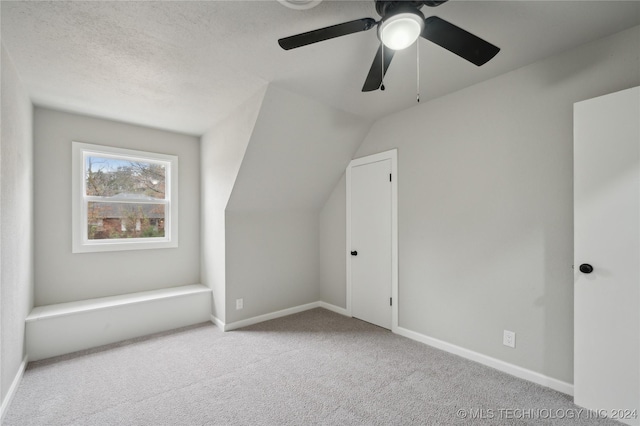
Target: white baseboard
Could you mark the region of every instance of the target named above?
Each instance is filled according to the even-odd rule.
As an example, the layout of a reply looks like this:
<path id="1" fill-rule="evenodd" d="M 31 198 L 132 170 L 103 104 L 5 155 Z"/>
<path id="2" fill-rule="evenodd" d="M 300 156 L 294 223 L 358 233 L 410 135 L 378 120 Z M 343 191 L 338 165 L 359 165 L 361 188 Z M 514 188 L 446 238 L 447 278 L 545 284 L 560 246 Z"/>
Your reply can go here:
<path id="1" fill-rule="evenodd" d="M 225 331 L 225 323 L 223 322 L 212 314 L 211 317 L 211 322 L 217 326 L 221 331 Z"/>
<path id="2" fill-rule="evenodd" d="M 312 309 L 320 307 L 342 315 L 349 316 L 346 309 L 321 301 L 320 301 L 310 303 L 293 307 L 278 311 L 226 324 L 221 320 L 213 315 L 211 315 L 211 322 L 223 331 L 228 331 L 260 323 L 266 321 L 290 315 Z"/>
<path id="3" fill-rule="evenodd" d="M 323 308 L 330 311 L 346 316 L 351 316 L 348 312 L 346 308 L 339 307 L 335 305 L 322 301 L 319 302 L 319 307 Z"/>
<path id="4" fill-rule="evenodd" d="M 1 406 L 0 411 L 0 425 L 4 420 L 4 418 L 12 401 L 14 397 L 18 387 L 21 381 L 25 370 L 28 363 L 28 357 L 29 356 L 25 355 L 12 382 L 4 399 Z"/>
<path id="5" fill-rule="evenodd" d="M 490 367 L 522 379 L 530 381 L 563 393 L 573 396 L 574 389 L 572 384 L 558 380 L 530 370 L 509 363 L 459 346 L 437 339 L 400 327 L 393 331 L 400 335 L 459 356 Z"/>
<path id="6" fill-rule="evenodd" d="M 320 302 L 314 302 L 306 304 L 262 315 L 230 323 L 224 324 L 224 331 L 228 331 L 252 325 L 266 321 L 290 315 L 312 309 L 320 307 Z"/>

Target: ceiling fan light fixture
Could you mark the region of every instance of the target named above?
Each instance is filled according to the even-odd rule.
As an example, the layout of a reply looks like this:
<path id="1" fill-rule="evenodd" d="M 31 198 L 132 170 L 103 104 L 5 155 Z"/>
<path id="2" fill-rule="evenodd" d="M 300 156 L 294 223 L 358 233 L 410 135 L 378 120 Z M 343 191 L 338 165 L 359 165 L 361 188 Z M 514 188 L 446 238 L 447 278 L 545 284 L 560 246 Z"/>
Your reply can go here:
<path id="1" fill-rule="evenodd" d="M 415 42 L 422 32 L 425 25 L 424 16 L 418 11 L 404 12 L 395 14 L 384 19 L 380 24 L 378 30 L 378 35 L 382 43 L 388 48 L 395 50 L 401 50 L 407 48 Z"/>

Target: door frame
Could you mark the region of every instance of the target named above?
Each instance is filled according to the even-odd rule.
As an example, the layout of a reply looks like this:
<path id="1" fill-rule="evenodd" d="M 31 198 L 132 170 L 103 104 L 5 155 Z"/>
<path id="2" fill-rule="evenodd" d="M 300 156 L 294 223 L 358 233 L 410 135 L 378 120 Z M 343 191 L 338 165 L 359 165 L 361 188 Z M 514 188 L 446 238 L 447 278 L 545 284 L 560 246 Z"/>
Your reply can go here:
<path id="1" fill-rule="evenodd" d="M 352 301 L 351 292 L 352 288 L 351 275 L 351 265 L 352 257 L 350 254 L 352 241 L 351 238 L 351 172 L 353 167 L 364 165 L 387 160 L 391 160 L 391 171 L 392 175 L 391 186 L 391 276 L 392 318 L 392 332 L 396 333 L 398 328 L 398 315 L 399 311 L 398 292 L 398 192 L 397 149 L 392 149 L 387 151 L 355 159 L 350 162 L 346 169 L 346 248 L 345 252 L 346 260 L 346 308 L 348 316 L 352 317 Z"/>

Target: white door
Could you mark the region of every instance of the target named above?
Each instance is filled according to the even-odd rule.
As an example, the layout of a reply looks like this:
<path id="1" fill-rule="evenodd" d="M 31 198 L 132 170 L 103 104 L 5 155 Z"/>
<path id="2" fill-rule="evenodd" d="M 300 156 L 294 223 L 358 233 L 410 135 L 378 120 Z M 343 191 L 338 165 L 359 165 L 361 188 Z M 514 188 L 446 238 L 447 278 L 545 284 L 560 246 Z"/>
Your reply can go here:
<path id="1" fill-rule="evenodd" d="M 351 280 L 351 308 L 352 316 L 388 329 L 392 329 L 392 177 L 392 159 L 385 159 L 380 161 L 350 166 L 350 228 L 351 234 L 349 252 Z"/>
<path id="2" fill-rule="evenodd" d="M 640 407 L 640 151 L 640 87 L 577 103 L 574 107 L 574 254 L 575 269 L 574 306 L 574 400 L 576 404 L 594 410 L 607 410 L 609 416 L 637 426 Z"/>

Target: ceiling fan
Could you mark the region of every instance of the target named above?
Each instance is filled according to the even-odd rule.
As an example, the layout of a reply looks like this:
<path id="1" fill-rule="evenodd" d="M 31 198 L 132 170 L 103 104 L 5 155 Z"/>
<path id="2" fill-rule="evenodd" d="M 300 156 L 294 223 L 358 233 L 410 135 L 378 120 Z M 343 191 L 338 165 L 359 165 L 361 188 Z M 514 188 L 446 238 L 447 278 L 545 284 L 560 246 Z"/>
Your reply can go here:
<path id="1" fill-rule="evenodd" d="M 380 89 L 384 90 L 383 80 L 395 52 L 411 45 L 420 36 L 479 66 L 483 65 L 495 56 L 501 50 L 492 44 L 436 16 L 425 18 L 420 8 L 425 5 L 432 7 L 438 6 L 448 0 L 375 0 L 376 11 L 382 18 L 378 21 L 372 18 L 363 18 L 279 39 L 278 43 L 283 49 L 288 50 L 346 35 L 369 30 L 377 26 L 377 34 L 381 43 L 361 91 L 366 92 Z"/>

